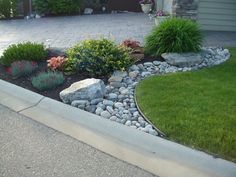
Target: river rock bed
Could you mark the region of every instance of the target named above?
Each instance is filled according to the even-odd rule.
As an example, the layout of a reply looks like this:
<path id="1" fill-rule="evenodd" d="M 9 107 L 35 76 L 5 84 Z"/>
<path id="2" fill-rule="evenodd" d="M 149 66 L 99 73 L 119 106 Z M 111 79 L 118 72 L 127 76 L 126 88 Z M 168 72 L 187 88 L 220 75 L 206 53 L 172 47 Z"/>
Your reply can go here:
<path id="1" fill-rule="evenodd" d="M 138 109 L 135 100 L 135 87 L 139 82 L 147 77 L 155 75 L 160 75 L 168 73 L 183 72 L 190 71 L 221 64 L 230 58 L 230 54 L 229 50 L 219 47 L 203 47 L 200 53 L 203 59 L 202 63 L 189 67 L 178 67 L 169 65 L 167 62 L 154 61 L 152 62 L 146 62 L 142 64 L 132 65 L 126 72 L 120 71 L 115 71 L 110 78 L 105 88 L 105 96 L 102 98 L 98 98 L 91 100 L 75 100 L 69 103 L 73 106 L 78 108 L 98 115 L 104 118 L 123 124 L 132 128 L 137 129 L 155 136 L 161 135 L 148 121 L 144 119 Z"/>

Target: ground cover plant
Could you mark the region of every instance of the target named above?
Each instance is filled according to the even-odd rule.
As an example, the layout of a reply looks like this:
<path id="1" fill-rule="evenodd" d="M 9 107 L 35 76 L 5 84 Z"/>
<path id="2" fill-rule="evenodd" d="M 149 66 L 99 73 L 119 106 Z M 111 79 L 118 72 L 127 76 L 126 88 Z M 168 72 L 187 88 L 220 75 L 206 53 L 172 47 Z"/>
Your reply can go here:
<path id="1" fill-rule="evenodd" d="M 42 72 L 40 73 L 36 76 L 32 78 L 32 84 L 36 89 L 41 90 L 39 91 L 53 89 L 62 84 L 66 80 L 61 72 L 47 71 L 49 72 Z"/>
<path id="2" fill-rule="evenodd" d="M 212 153 L 236 162 L 236 88 L 236 48 L 231 48 L 232 58 L 224 64 L 215 67 L 193 72 L 171 74 L 160 76 L 155 76 L 141 82 L 141 83 L 137 88 L 137 101 L 143 112 L 149 119 L 152 123 L 166 133 L 168 138 L 186 145 Z"/>
<path id="3" fill-rule="evenodd" d="M 197 23 L 190 20 L 177 18 L 172 18 L 167 20 L 166 20 L 158 26 L 154 27 L 151 33 L 147 36 L 146 40 L 145 49 L 146 53 L 147 53 L 154 56 L 158 56 L 162 54 L 163 53 L 174 52 L 178 53 L 191 52 L 196 52 L 200 51 L 202 42 L 202 36 L 201 31 Z"/>
<path id="4" fill-rule="evenodd" d="M 37 62 L 40 61 L 45 60 L 47 56 L 47 52 L 43 44 L 32 43 L 30 42 L 25 42 L 27 43 L 14 44 L 8 47 L 3 53 L 3 55 L 0 59 L 0 63 L 4 64 L 2 65 L 10 66 L 12 62 L 24 60 L 27 61 L 33 61 Z"/>

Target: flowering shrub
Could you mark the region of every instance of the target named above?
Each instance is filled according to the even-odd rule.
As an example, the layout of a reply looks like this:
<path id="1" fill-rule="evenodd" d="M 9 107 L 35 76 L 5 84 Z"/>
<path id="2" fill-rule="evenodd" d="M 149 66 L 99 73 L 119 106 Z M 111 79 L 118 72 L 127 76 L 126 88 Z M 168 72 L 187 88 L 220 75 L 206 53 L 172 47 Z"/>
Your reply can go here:
<path id="1" fill-rule="evenodd" d="M 36 89 L 41 91 L 46 90 L 52 89 L 55 88 L 63 83 L 64 83 L 65 80 L 63 74 L 60 72 L 49 71 L 47 72 L 42 72 L 40 73 L 36 76 L 32 78 L 32 84 Z"/>
<path id="2" fill-rule="evenodd" d="M 121 45 L 132 49 L 136 49 L 140 47 L 140 42 L 135 40 L 129 39 L 128 39 L 124 41 L 123 42 Z"/>
<path id="3" fill-rule="evenodd" d="M 107 39 L 101 39 L 99 40 L 86 40 L 72 48 L 68 51 L 68 61 L 66 64 L 65 72 L 70 72 L 84 72 L 92 76 L 102 76 L 107 75 L 111 73 L 115 70 L 124 70 L 128 68 L 132 63 L 133 61 L 130 55 L 132 51 L 128 48 L 121 46 L 116 45 L 115 42 Z"/>
<path id="4" fill-rule="evenodd" d="M 8 69 L 8 71 L 12 76 L 16 78 L 28 75 L 32 73 L 38 68 L 38 64 L 36 62 L 26 61 L 17 61 L 12 63 L 10 69 Z"/>
<path id="5" fill-rule="evenodd" d="M 52 57 L 51 59 L 47 60 L 48 64 L 47 66 L 52 70 L 63 70 L 65 64 L 68 59 L 69 58 L 66 58 L 62 56 L 57 56 L 59 57 Z"/>

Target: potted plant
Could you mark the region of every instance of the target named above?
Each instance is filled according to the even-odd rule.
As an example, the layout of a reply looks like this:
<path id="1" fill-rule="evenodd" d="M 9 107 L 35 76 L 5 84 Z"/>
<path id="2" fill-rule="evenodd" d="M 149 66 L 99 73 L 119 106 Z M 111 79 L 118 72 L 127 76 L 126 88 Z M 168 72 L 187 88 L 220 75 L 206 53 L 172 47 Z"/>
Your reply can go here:
<path id="1" fill-rule="evenodd" d="M 143 0 L 139 1 L 139 2 L 141 6 L 142 11 L 147 14 L 151 11 L 152 11 L 153 1 L 151 0 Z"/>
<path id="2" fill-rule="evenodd" d="M 161 24 L 159 23 L 161 23 L 167 19 L 170 18 L 170 14 L 166 12 L 162 11 L 164 10 L 159 10 L 159 12 L 158 10 L 154 16 L 155 23 L 157 26 Z"/>

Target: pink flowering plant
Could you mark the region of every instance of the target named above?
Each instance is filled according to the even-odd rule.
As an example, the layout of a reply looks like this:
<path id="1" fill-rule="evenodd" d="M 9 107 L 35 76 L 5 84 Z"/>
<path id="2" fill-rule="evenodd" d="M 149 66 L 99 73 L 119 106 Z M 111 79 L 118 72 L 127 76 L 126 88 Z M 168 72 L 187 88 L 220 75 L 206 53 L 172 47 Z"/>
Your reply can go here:
<path id="1" fill-rule="evenodd" d="M 167 15 L 164 11 L 160 10 L 156 12 L 156 16 L 167 16 Z"/>
<path id="2" fill-rule="evenodd" d="M 47 60 L 48 64 L 46 65 L 52 70 L 63 70 L 66 63 L 68 59 L 69 58 L 67 58 L 63 56 L 59 56 L 57 57 L 52 57 L 51 59 Z"/>

